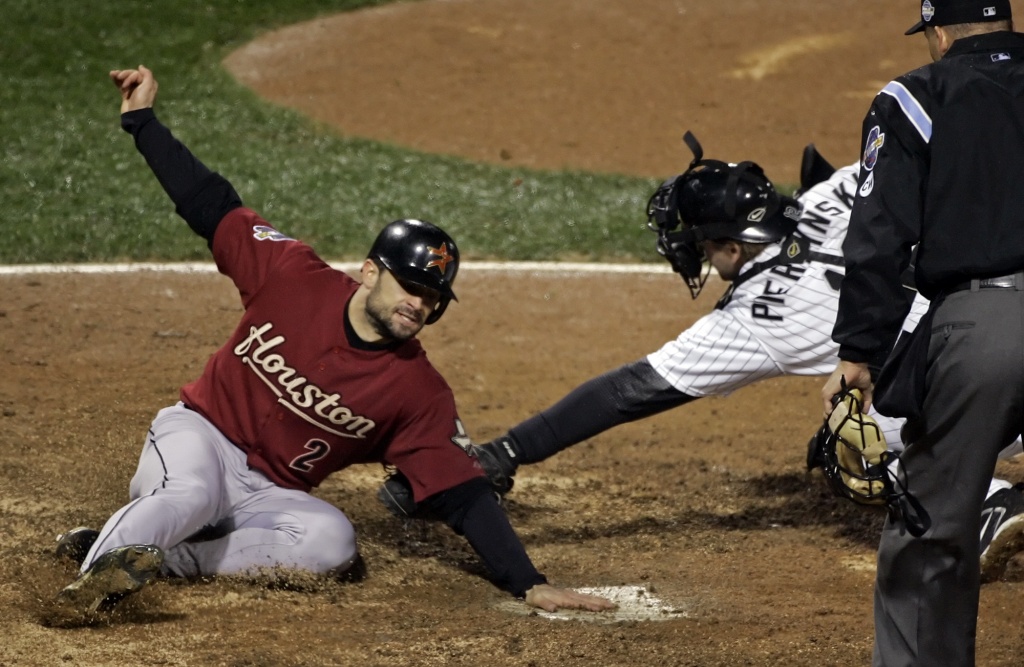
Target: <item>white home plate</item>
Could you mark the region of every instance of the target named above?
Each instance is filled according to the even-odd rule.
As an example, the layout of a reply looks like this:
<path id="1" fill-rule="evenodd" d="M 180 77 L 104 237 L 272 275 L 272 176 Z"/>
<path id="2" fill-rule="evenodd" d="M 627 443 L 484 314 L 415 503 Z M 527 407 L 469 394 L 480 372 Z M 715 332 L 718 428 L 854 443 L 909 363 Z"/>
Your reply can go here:
<path id="1" fill-rule="evenodd" d="M 578 610 L 561 610 L 554 612 L 548 612 L 531 607 L 522 602 L 507 600 L 499 603 L 498 608 L 521 615 L 535 615 L 554 620 L 576 620 L 597 623 L 614 623 L 624 621 L 664 621 L 691 617 L 688 610 L 677 605 L 666 603 L 649 592 L 645 586 L 630 585 L 624 586 L 573 589 L 579 592 L 604 597 L 618 604 L 618 609 L 604 612 L 593 612 Z"/>

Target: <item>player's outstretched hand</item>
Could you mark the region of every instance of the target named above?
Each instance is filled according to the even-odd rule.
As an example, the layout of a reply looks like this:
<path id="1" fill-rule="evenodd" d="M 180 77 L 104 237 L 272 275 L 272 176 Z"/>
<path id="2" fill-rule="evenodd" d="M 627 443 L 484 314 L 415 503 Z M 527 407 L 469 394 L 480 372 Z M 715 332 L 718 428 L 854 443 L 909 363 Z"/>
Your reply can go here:
<path id="1" fill-rule="evenodd" d="M 615 609 L 617 605 L 603 597 L 581 593 L 568 589 L 559 588 L 546 584 L 538 584 L 527 591 L 525 598 L 526 603 L 550 612 L 560 609 L 582 609 L 590 611 L 604 611 Z"/>
<path id="2" fill-rule="evenodd" d="M 120 70 L 114 70 L 109 73 L 110 78 L 120 91 L 122 100 L 121 107 L 121 113 L 152 107 L 157 93 L 158 86 L 151 70 L 140 64 L 138 69 Z"/>

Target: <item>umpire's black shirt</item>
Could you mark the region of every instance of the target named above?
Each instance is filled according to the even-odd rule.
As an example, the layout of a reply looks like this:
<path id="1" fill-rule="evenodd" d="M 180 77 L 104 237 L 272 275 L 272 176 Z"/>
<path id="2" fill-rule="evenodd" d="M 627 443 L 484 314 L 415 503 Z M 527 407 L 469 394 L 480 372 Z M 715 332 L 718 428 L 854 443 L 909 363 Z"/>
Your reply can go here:
<path id="1" fill-rule="evenodd" d="M 956 40 L 942 59 L 891 81 L 875 99 L 863 125 L 864 145 L 858 191 L 844 247 L 846 267 L 833 339 L 840 344 L 839 358 L 853 362 L 878 362 L 892 346 L 909 306 L 901 286 L 900 273 L 909 265 L 912 246 L 919 244 L 915 267 L 916 286 L 929 299 L 966 280 L 1005 275 L 1024 269 L 1024 33 L 996 32 Z"/>

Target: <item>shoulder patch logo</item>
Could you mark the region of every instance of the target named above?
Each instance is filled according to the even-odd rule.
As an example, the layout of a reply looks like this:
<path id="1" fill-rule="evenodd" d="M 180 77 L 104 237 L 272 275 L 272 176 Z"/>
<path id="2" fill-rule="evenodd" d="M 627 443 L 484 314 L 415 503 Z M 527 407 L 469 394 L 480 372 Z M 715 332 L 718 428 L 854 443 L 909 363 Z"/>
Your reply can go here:
<path id="1" fill-rule="evenodd" d="M 272 227 L 261 225 L 253 226 L 253 236 L 256 240 L 261 241 L 267 240 L 272 241 L 289 241 L 293 239 L 272 228 Z"/>
<path id="2" fill-rule="evenodd" d="M 881 132 L 880 126 L 875 126 L 869 131 L 865 146 L 862 162 L 862 165 L 865 170 L 870 171 L 875 167 L 879 156 L 879 152 L 884 144 L 885 138 L 885 134 Z"/>

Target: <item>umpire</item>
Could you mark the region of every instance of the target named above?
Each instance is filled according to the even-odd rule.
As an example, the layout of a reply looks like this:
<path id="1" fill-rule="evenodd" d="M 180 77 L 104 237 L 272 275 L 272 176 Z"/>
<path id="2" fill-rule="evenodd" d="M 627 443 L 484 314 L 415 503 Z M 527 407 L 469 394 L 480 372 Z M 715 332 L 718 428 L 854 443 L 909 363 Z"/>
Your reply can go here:
<path id="1" fill-rule="evenodd" d="M 999 449 L 1022 431 L 1024 396 L 1024 138 L 1024 35 L 1013 33 L 1010 0 L 922 0 L 921 19 L 907 34 L 924 33 L 934 62 L 889 82 L 875 99 L 863 125 L 864 152 L 857 196 L 844 249 L 846 271 L 833 338 L 840 346 L 840 364 L 822 391 L 826 413 L 840 387 L 840 376 L 863 391 L 883 414 L 909 417 L 902 435 L 908 446 L 902 458 L 909 486 L 932 519 L 932 526 L 920 539 L 909 536 L 902 516 L 889 517 L 880 539 L 874 606 L 875 629 L 874 666 L 973 666 L 980 583 L 978 545 L 981 508 Z M 872 385 L 871 373 L 895 340 L 909 305 L 899 279 L 917 244 L 916 285 L 932 306 L 910 341 L 901 341 Z"/>

